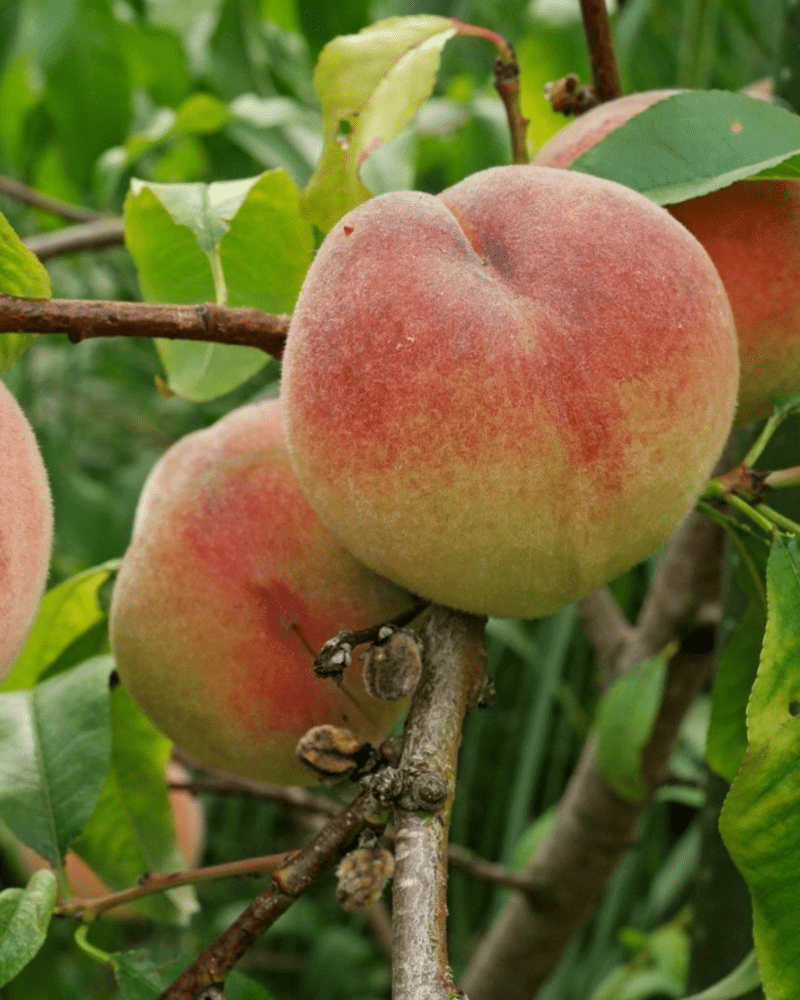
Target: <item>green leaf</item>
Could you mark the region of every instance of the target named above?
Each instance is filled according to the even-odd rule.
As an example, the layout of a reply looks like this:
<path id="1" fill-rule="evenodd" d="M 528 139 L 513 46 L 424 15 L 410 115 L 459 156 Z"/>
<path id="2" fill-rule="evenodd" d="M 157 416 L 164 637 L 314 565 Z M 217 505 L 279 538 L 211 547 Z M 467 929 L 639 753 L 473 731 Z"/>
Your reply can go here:
<path id="1" fill-rule="evenodd" d="M 119 559 L 82 572 L 60 584 L 46 593 L 41 603 L 37 617 L 28 639 L 17 662 L 0 687 L 3 692 L 30 688 L 62 655 L 79 637 L 107 618 L 98 601 L 98 592 L 118 567 Z"/>
<path id="2" fill-rule="evenodd" d="M 275 170 L 264 174 L 252 185 L 219 244 L 219 251 L 228 292 L 229 304 L 233 306 L 248 306 L 270 312 L 284 312 L 292 310 L 313 255 L 314 246 L 311 226 L 300 216 L 300 193 L 290 176 L 283 170 Z"/>
<path id="3" fill-rule="evenodd" d="M 651 735 L 661 702 L 669 658 L 675 653 L 671 646 L 658 655 L 645 660 L 635 669 L 619 677 L 601 699 L 598 708 L 595 729 L 598 762 L 604 778 L 619 795 L 632 801 L 643 801 L 647 792 L 641 774 L 642 752 Z"/>
<path id="4" fill-rule="evenodd" d="M 55 908 L 57 887 L 55 875 L 47 869 L 33 874 L 26 888 L 13 888 L 0 892 L 0 988 L 11 981 L 36 955 L 46 940 L 47 930 Z"/>
<path id="5" fill-rule="evenodd" d="M 184 966 L 188 965 L 188 960 L 171 964 L 167 969 L 155 963 L 149 953 L 143 950 L 116 953 L 112 957 L 112 964 L 120 993 L 120 1000 L 155 1000 L 181 972 Z M 228 976 L 225 982 L 225 1000 L 272 1000 L 272 995 L 267 989 L 235 969 Z"/>
<path id="6" fill-rule="evenodd" d="M 147 951 L 138 950 L 117 953 L 112 956 L 112 965 L 119 989 L 121 1000 L 155 1000 L 170 983 Z"/>
<path id="7" fill-rule="evenodd" d="M 49 298 L 51 294 L 50 278 L 47 271 L 35 255 L 27 248 L 3 215 L 0 212 L 0 294 L 41 298 Z M 35 339 L 34 335 L 18 333 L 0 333 L 0 372 L 5 371 L 26 352 Z"/>
<path id="8" fill-rule="evenodd" d="M 796 996 L 800 991 L 800 719 L 800 677 L 796 668 L 800 657 L 800 622 L 796 613 L 800 602 L 800 546 L 796 539 L 775 539 L 767 570 L 768 616 L 760 664 L 747 709 L 748 750 L 724 805 L 720 820 L 720 831 L 727 848 L 749 887 L 753 906 L 755 944 L 766 996 L 772 998 Z"/>
<path id="9" fill-rule="evenodd" d="M 113 664 L 110 657 L 97 657 L 32 689 L 0 695 L 0 815 L 18 838 L 54 864 L 59 863 L 94 811 L 110 762 L 110 737 L 108 695 L 108 677 Z"/>
<path id="10" fill-rule="evenodd" d="M 711 717 L 707 748 L 707 760 L 710 768 L 729 782 L 733 781 L 740 767 L 747 747 L 746 710 L 751 690 L 757 673 L 766 620 L 765 610 L 759 600 L 751 600 L 729 640 L 720 659 L 714 681 Z"/>
<path id="11" fill-rule="evenodd" d="M 112 890 L 120 890 L 135 885 L 142 873 L 180 870 L 185 865 L 176 845 L 172 813 L 164 777 L 172 743 L 154 728 L 132 701 L 123 687 L 116 686 L 110 696 L 112 731 L 111 767 L 90 822 L 73 845 L 74 849 Z M 156 919 L 171 921 L 189 915 L 196 907 L 193 891 L 188 887 L 142 899 L 134 904 L 139 911 Z"/>
<path id="12" fill-rule="evenodd" d="M 734 1000 L 749 993 L 761 984 L 761 979 L 756 958 L 755 951 L 751 951 L 734 970 L 722 979 L 710 987 L 689 996 L 684 1000 Z"/>
<path id="13" fill-rule="evenodd" d="M 247 306 L 273 312 L 291 310 L 314 252 L 311 226 L 300 217 L 298 189 L 285 170 L 277 170 L 244 180 L 207 185 L 199 184 L 177 185 L 134 183 L 125 204 L 126 240 L 137 265 L 143 293 L 151 301 L 198 303 L 216 299 L 234 306 Z M 204 401 L 233 390 L 267 364 L 268 356 L 256 348 L 174 341 L 156 341 L 173 392 L 191 401 Z"/>
<path id="14" fill-rule="evenodd" d="M 314 82 L 324 114 L 324 152 L 316 171 L 304 193 L 304 211 L 308 218 L 325 232 L 347 212 L 371 196 L 358 174 L 364 162 L 376 148 L 398 135 L 411 121 L 423 102 L 432 92 L 444 44 L 457 33 L 457 26 L 449 19 L 430 14 L 381 20 L 357 34 L 336 38 L 323 48 L 314 73 Z"/>
<path id="15" fill-rule="evenodd" d="M 616 181 L 636 190 L 661 205 L 679 202 L 705 194 L 750 176 L 783 176 L 786 170 L 796 171 L 796 164 L 784 167 L 776 174 L 765 174 L 800 153 L 800 117 L 780 107 L 742 94 L 723 91 L 694 91 L 676 94 L 656 103 L 630 119 L 576 159 L 570 168 Z"/>
<path id="16" fill-rule="evenodd" d="M 783 724 L 795 725 L 792 713 L 798 714 L 791 706 L 800 704 L 800 618 L 797 613 L 800 606 L 800 542 L 794 538 L 788 540 L 779 537 L 773 544 L 767 568 L 768 617 L 764 637 L 761 660 L 747 710 L 748 743 L 755 748 L 768 740 Z"/>
<path id="17" fill-rule="evenodd" d="M 37 5 L 37 19 L 50 27 L 43 30 L 39 44 L 45 72 L 48 109 L 55 122 L 59 140 L 71 173 L 88 185 L 95 160 L 103 151 L 122 142 L 127 132 L 131 118 L 131 97 L 127 64 L 123 52 L 123 34 L 107 0 L 75 0 L 70 5 L 57 4 L 50 0 L 42 0 Z"/>
<path id="18" fill-rule="evenodd" d="M 214 300 L 215 294 L 210 261 L 201 248 L 193 231 L 186 223 L 189 207 L 177 219 L 163 197 L 159 197 L 158 189 L 181 189 L 166 196 L 172 203 L 183 189 L 194 189 L 198 201 L 197 191 L 205 185 L 147 185 L 134 182 L 124 205 L 125 241 L 136 265 L 140 284 L 145 299 L 155 302 L 198 303 Z"/>

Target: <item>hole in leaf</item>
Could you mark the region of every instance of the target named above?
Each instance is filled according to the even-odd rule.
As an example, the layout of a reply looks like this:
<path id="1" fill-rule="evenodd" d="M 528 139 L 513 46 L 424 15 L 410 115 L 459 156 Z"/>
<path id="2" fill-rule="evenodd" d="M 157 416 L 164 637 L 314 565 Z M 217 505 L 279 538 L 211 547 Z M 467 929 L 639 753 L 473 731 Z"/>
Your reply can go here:
<path id="1" fill-rule="evenodd" d="M 800 701 L 795 700 L 789 703 L 788 709 L 791 716 L 796 717 L 800 716 Z"/>
<path id="2" fill-rule="evenodd" d="M 347 119 L 341 119 L 338 124 L 336 134 L 336 140 L 342 149 L 348 149 L 350 142 L 350 138 L 353 130 L 351 122 Z"/>

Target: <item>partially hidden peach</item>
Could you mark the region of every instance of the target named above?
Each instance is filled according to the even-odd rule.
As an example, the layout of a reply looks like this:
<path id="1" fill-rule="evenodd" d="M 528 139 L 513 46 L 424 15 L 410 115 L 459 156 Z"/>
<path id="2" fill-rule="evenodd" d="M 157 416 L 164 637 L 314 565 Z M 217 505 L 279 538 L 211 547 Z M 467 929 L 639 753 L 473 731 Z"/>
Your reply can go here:
<path id="1" fill-rule="evenodd" d="M 193 868 L 198 864 L 202 855 L 205 841 L 205 818 L 202 806 L 195 796 L 189 792 L 173 788 L 169 793 L 177 847 L 186 868 Z M 71 895 L 79 899 L 95 899 L 107 895 L 111 890 L 75 851 L 69 851 L 64 860 L 64 870 Z M 19 844 L 21 863 L 28 874 L 45 867 L 50 867 L 42 857 L 25 845 Z M 170 763 L 166 775 L 168 781 L 180 782 L 186 780 L 188 773 L 176 763 Z M 108 911 L 109 917 L 124 919 L 136 916 L 136 911 L 128 906 L 120 906 Z"/>
<path id="2" fill-rule="evenodd" d="M 412 597 L 362 566 L 334 540 L 305 500 L 286 456 L 278 401 L 241 407 L 208 429 L 184 437 L 165 454 L 149 477 L 141 497 L 130 547 L 124 558 L 113 594 L 110 620 L 112 645 L 122 683 L 157 727 L 200 760 L 242 776 L 285 783 L 309 783 L 313 778 L 294 756 L 298 739 L 312 726 L 327 723 L 347 727 L 373 743 L 383 738 L 406 705 L 375 700 L 364 689 L 357 653 L 340 686 L 314 676 L 311 653 L 341 630 L 373 626 L 411 607 Z"/>
<path id="3" fill-rule="evenodd" d="M 770 413 L 773 395 L 800 391 L 800 181 L 790 180 L 741 181 L 708 194 L 668 206 L 670 213 L 702 243 L 720 274 L 731 303 L 738 333 L 741 372 L 736 424 L 741 427 Z M 568 167 L 576 158 L 635 115 L 678 91 L 663 90 L 634 94 L 601 105 L 573 121 L 548 141 L 535 157 L 536 164 L 553 167 Z"/>
<path id="4" fill-rule="evenodd" d="M 428 598 L 469 612 L 518 617 L 541 616 L 582 596 L 658 548 L 692 507 L 723 446 L 732 420 L 738 375 L 735 331 L 725 291 L 705 250 L 667 212 L 625 187 L 577 173 L 527 166 L 508 166 L 477 173 L 438 196 L 405 191 L 374 198 L 343 217 L 325 239 L 307 275 L 290 327 L 283 367 L 284 408 L 291 459 L 309 500 L 341 543 L 377 572 Z"/>
<path id="5" fill-rule="evenodd" d="M 52 541 L 53 521 L 51 497 L 46 473 L 34 434 L 26 417 L 9 390 L 0 381 L 0 681 L 17 659 L 35 618 L 47 578 Z"/>

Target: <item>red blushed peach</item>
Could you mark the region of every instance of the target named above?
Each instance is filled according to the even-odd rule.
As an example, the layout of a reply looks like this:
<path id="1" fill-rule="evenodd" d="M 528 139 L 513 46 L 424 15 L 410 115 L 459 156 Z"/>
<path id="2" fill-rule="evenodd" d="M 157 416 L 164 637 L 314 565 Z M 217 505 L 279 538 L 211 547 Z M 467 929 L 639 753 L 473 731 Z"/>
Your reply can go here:
<path id="1" fill-rule="evenodd" d="M 15 661 L 26 639 L 36 615 L 47 577 L 52 540 L 53 514 L 49 487 L 45 470 L 33 432 L 23 412 L 4 384 L 0 381 L 0 681 Z"/>
<path id="2" fill-rule="evenodd" d="M 405 705 L 373 700 L 364 689 L 357 654 L 341 685 L 315 677 L 306 643 L 317 650 L 340 630 L 375 625 L 412 606 L 412 597 L 359 564 L 330 536 L 304 498 L 286 456 L 278 401 L 236 410 L 209 429 L 186 436 L 164 455 L 144 487 L 130 547 L 124 558 L 112 598 L 110 638 L 123 684 L 158 728 L 201 761 L 243 776 L 286 783 L 308 783 L 313 779 L 294 756 L 297 740 L 312 726 L 328 723 L 347 727 L 373 743 L 382 740 Z"/>
<path id="3" fill-rule="evenodd" d="M 283 399 L 290 453 L 301 484 L 320 517 L 354 555 L 379 573 L 426 597 L 469 612 L 522 617 L 543 615 L 580 597 L 658 548 L 692 507 L 721 450 L 731 425 L 738 375 L 736 344 L 729 304 L 718 276 L 702 246 L 665 211 L 627 188 L 581 174 L 515 165 L 480 172 L 435 197 L 415 191 L 373 198 L 343 218 L 327 236 L 306 278 L 290 327 L 283 369 Z"/>
<path id="4" fill-rule="evenodd" d="M 729 296 L 738 332 L 741 373 L 736 425 L 742 426 L 769 413 L 774 394 L 800 391 L 800 181 L 778 180 L 770 181 L 742 181 L 709 194 L 669 206 L 669 212 L 701 242 L 715 264 Z M 579 117 L 554 136 L 538 153 L 534 161 L 542 166 L 567 167 L 579 156 L 633 116 L 678 91 L 655 91 L 627 96 L 602 105 Z"/>

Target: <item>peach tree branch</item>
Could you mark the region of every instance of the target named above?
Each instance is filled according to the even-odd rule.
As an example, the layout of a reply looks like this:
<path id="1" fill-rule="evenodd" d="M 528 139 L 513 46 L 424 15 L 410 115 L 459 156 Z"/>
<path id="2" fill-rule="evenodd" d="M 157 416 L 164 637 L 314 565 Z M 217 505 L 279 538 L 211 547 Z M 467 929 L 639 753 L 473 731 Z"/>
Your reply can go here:
<path id="1" fill-rule="evenodd" d="M 237 963 L 252 945 L 296 899 L 311 887 L 320 875 L 334 864 L 380 806 L 380 802 L 371 791 L 363 791 L 319 832 L 306 847 L 293 855 L 289 861 L 273 872 L 273 881 L 218 938 L 159 996 L 158 1000 L 195 1000 L 206 989 L 220 986 Z"/>
<path id="2" fill-rule="evenodd" d="M 486 662 L 485 619 L 434 605 L 423 629 L 423 672 L 414 695 L 406 724 L 399 768 L 404 785 L 395 810 L 395 871 L 393 887 L 393 944 L 392 1000 L 443 1000 L 455 992 L 447 954 L 446 906 L 449 821 L 455 789 L 456 762 L 464 714 L 470 706 L 477 703 L 484 687 Z"/>
<path id="3" fill-rule="evenodd" d="M 512 162 L 516 164 L 527 164 L 529 160 L 525 138 L 529 122 L 522 114 L 519 97 L 519 82 L 520 70 L 514 48 L 505 38 L 490 29 L 465 23 L 455 18 L 450 19 L 457 26 L 458 34 L 482 38 L 490 42 L 496 47 L 498 54 L 494 64 L 494 86 L 504 106 L 509 127 L 512 152 Z"/>
<path id="4" fill-rule="evenodd" d="M 95 300 L 50 299 L 15 297 L 0 294 L 0 330 L 7 332 L 44 333 L 66 333 L 73 343 L 96 337 L 149 337 L 242 345 L 257 347 L 279 360 L 282 354 L 290 317 L 283 314 L 269 314 L 253 308 L 225 307 L 209 303 L 193 306 Z"/>
<path id="5" fill-rule="evenodd" d="M 5 176 L 0 176 L 0 192 L 19 201 L 44 210 L 68 220 L 76 222 L 86 222 L 107 217 L 102 213 L 53 198 L 38 191 L 12 178 Z"/>
<path id="6" fill-rule="evenodd" d="M 24 241 L 25 245 L 42 261 L 73 253 L 124 245 L 124 231 L 122 219 L 115 217 L 98 217 L 91 220 L 50 232 L 29 236 Z"/>
<path id="7" fill-rule="evenodd" d="M 589 51 L 594 87 L 599 101 L 603 102 L 622 96 L 621 80 L 614 51 L 608 15 L 604 0 L 581 0 L 581 8 L 585 35 Z"/>
<path id="8" fill-rule="evenodd" d="M 223 878 L 261 875 L 272 872 L 289 861 L 297 852 L 290 851 L 271 855 L 246 859 L 166 874 L 150 874 L 143 876 L 141 884 L 127 889 L 90 899 L 72 898 L 57 904 L 56 913 L 61 916 L 75 916 L 88 922 L 107 911 L 136 900 L 182 886 L 198 884 Z"/>

